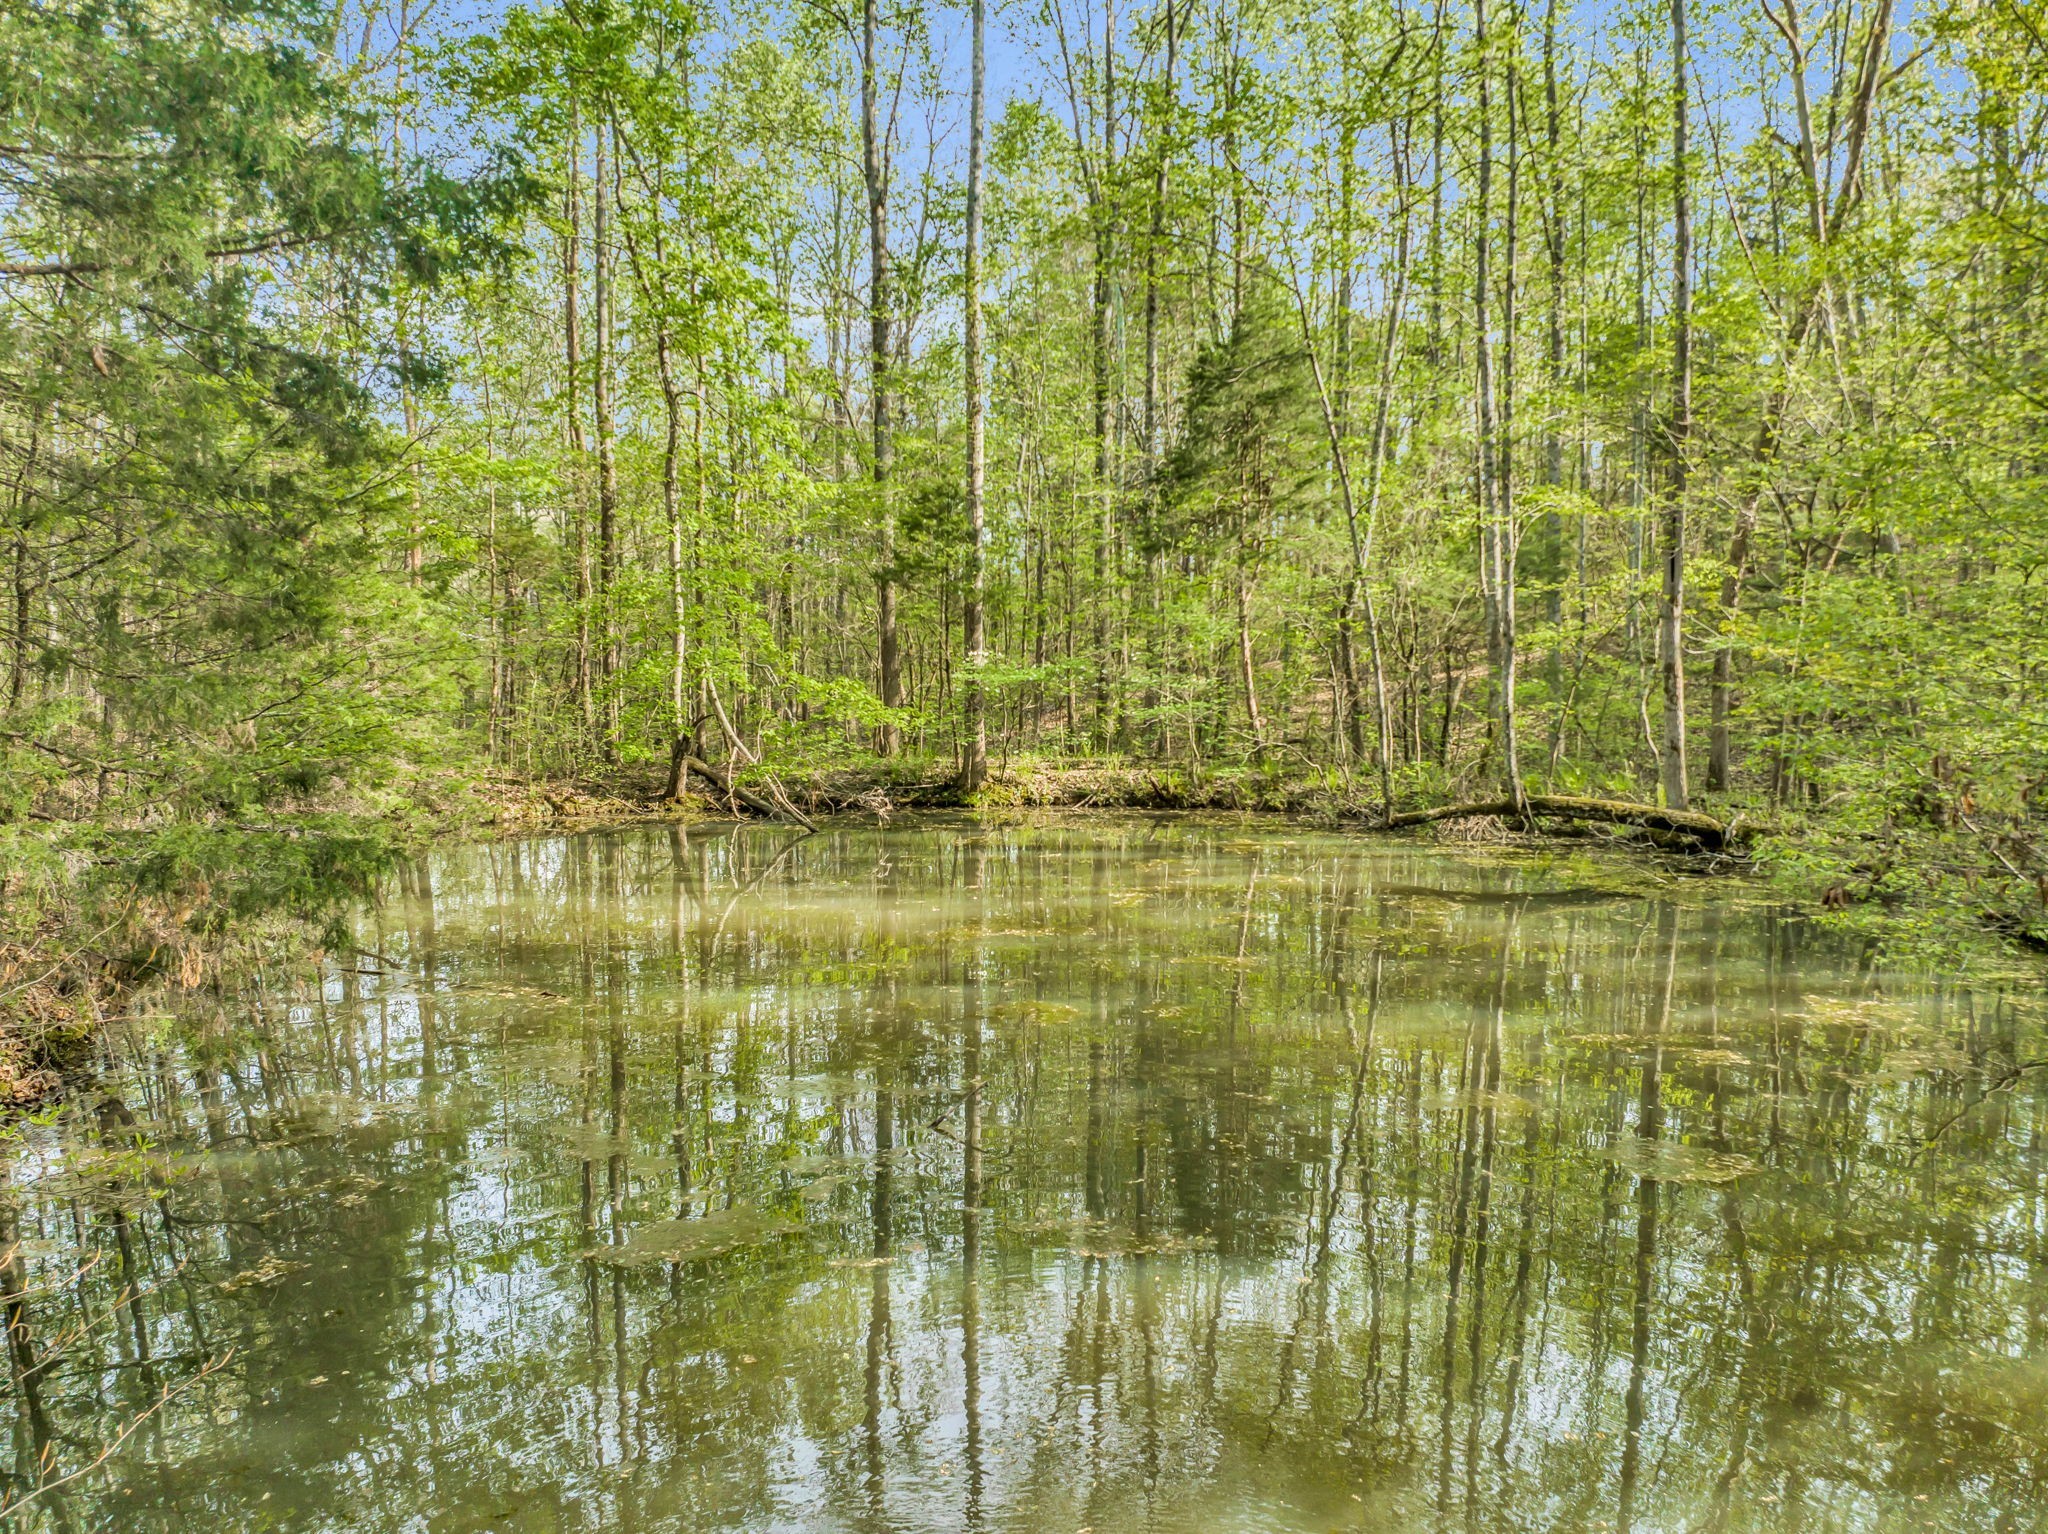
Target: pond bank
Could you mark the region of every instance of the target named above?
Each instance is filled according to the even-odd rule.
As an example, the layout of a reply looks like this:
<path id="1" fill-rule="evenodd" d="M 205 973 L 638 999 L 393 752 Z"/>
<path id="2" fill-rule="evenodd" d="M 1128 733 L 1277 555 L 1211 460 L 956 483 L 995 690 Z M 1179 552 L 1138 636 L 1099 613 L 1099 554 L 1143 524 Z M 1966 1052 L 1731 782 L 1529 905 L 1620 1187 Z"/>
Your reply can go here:
<path id="1" fill-rule="evenodd" d="M 0 1108 L 28 1109 L 91 1072 L 97 1031 L 150 992 L 206 989 L 221 997 L 328 951 L 345 912 L 373 894 L 394 865 L 440 843 L 662 822 L 749 817 L 755 812 L 698 777 L 684 802 L 662 802 L 660 777 L 649 769 L 565 781 L 502 773 L 421 782 L 397 803 L 281 813 L 260 824 L 220 822 L 147 827 L 15 826 L 0 853 Z M 746 782 L 805 822 L 831 816 L 883 824 L 918 813 L 1169 812 L 1271 816 L 1364 834 L 1479 846 L 1603 845 L 1655 856 L 1694 853 L 1681 865 L 1695 872 L 1760 871 L 1787 905 L 1857 929 L 1874 948 L 1910 954 L 1930 948 L 1929 934 L 1955 952 L 1975 942 L 1978 962 L 2036 954 L 2048 941 L 2022 901 L 1992 906 L 1974 881 L 1946 872 L 1901 897 L 1872 876 L 1858 889 L 1854 859 L 1833 827 L 1781 824 L 1742 848 L 1701 856 L 1699 844 L 1652 827 L 1551 820 L 1528 827 L 1487 809 L 1440 821 L 1450 797 L 1406 808 L 1390 831 L 1370 786 L 1340 773 L 1272 770 L 1199 773 L 1135 762 L 1030 759 L 996 764 L 980 793 L 964 801 L 945 762 L 868 762 L 780 775 L 741 766 L 722 787 Z M 1969 899 L 1948 901 L 1935 924 L 1940 899 L 1967 884 Z"/>

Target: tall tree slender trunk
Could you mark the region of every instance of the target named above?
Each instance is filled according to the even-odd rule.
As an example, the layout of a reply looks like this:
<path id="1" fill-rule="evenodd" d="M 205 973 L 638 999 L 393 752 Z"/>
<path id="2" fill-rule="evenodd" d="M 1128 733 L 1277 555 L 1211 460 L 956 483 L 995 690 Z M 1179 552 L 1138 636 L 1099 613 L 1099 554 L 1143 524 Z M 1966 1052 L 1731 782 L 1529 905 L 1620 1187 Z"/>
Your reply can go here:
<path id="1" fill-rule="evenodd" d="M 1266 729 L 1256 689 L 1256 674 L 1250 618 L 1250 577 L 1240 563 L 1235 586 L 1237 625 L 1237 656 L 1246 703 L 1248 724 L 1252 738 L 1254 757 L 1262 757 L 1266 748 Z"/>
<path id="2" fill-rule="evenodd" d="M 672 763 L 668 791 L 671 798 L 680 797 L 687 782 L 682 764 L 689 727 L 687 708 L 687 615 L 685 569 L 685 539 L 680 497 L 681 399 L 671 328 L 665 321 L 656 330 L 656 357 L 664 408 L 662 499 L 667 542 L 667 566 L 670 630 L 668 708 Z"/>
<path id="3" fill-rule="evenodd" d="M 1115 602 L 1115 563 L 1114 487 L 1112 482 L 1111 315 L 1114 210 L 1112 192 L 1115 169 L 1115 5 L 1109 0 L 1104 11 L 1101 138 L 1092 209 L 1094 229 L 1091 353 L 1095 489 L 1099 500 L 1095 555 L 1096 731 L 1101 750 L 1113 749 L 1117 730 L 1116 709 L 1111 687 L 1110 638 Z"/>
<path id="4" fill-rule="evenodd" d="M 1375 762 L 1380 779 L 1383 813 L 1391 814 L 1393 739 L 1383 644 L 1376 604 L 1368 580 L 1392 427 L 1393 392 L 1412 261 L 1412 212 L 1406 141 L 1398 125 L 1390 127 L 1390 146 L 1398 208 L 1393 268 L 1379 350 L 1372 442 L 1363 514 L 1358 507 L 1341 411 L 1315 350 L 1313 318 L 1305 289 L 1297 279 L 1294 293 L 1297 316 L 1317 393 L 1347 528 L 1352 564 L 1340 618 L 1340 645 L 1348 652 L 1350 627 L 1360 606 L 1365 615 L 1373 678 L 1375 714 Z M 1360 700 L 1353 676 L 1350 732 L 1356 748 L 1363 754 Z"/>
<path id="5" fill-rule="evenodd" d="M 1445 124 L 1444 115 L 1446 33 L 1445 28 L 1445 0 L 1436 0 L 1432 21 L 1431 156 L 1431 203 L 1428 248 L 1429 277 L 1428 352 L 1432 380 L 1441 380 L 1444 332 L 1444 272 L 1443 223 L 1445 176 L 1444 167 Z"/>
<path id="6" fill-rule="evenodd" d="M 670 175 L 667 160 L 636 155 L 631 138 L 618 141 L 621 171 L 628 154 L 639 168 L 643 201 L 638 227 L 621 199 L 617 208 L 621 234 L 641 305 L 653 320 L 656 379 L 663 403 L 663 438 L 660 478 L 666 550 L 669 633 L 667 719 L 671 745 L 665 798 L 679 800 L 688 788 L 687 758 L 692 748 L 687 695 L 688 629 L 685 528 L 680 486 L 684 395 L 676 352 L 673 277 L 669 262 Z M 704 493 L 702 451 L 703 371 L 698 355 L 694 436 L 696 451 L 696 528 L 703 527 Z M 693 216 L 685 215 L 681 237 L 693 248 L 698 237 Z M 685 54 L 682 94 L 687 112 L 693 97 Z"/>
<path id="7" fill-rule="evenodd" d="M 680 490 L 681 445 L 683 393 L 676 363 L 673 329 L 650 282 L 662 281 L 665 251 L 657 214 L 654 246 L 656 271 L 643 282 L 643 293 L 650 307 L 664 313 L 655 330 L 656 371 L 663 402 L 663 448 L 661 466 L 661 493 L 665 528 L 670 635 L 667 709 L 672 755 L 665 797 L 679 799 L 686 789 L 689 722 L 687 707 L 687 622 L 685 537 Z M 700 400 L 696 418 L 698 460 L 699 527 L 701 523 L 701 438 L 702 412 Z M 661 200 L 661 188 L 657 187 L 657 207 Z"/>
<path id="8" fill-rule="evenodd" d="M 1478 57 L 1478 135 L 1474 253 L 1475 364 L 1482 583 L 1486 598 L 1491 657 L 1496 678 L 1496 721 L 1503 779 L 1510 800 L 1519 807 L 1524 801 L 1516 729 L 1512 505 L 1502 471 L 1495 389 L 1490 282 L 1493 155 L 1491 63 L 1487 0 L 1474 0 L 1474 29 Z"/>
<path id="9" fill-rule="evenodd" d="M 422 463 L 418 450 L 420 442 L 420 422 L 417 397 L 410 378 L 412 344 L 407 301 L 402 295 L 396 305 L 395 339 L 407 373 L 401 381 L 401 404 L 408 456 L 408 520 L 405 564 L 409 581 L 417 586 L 424 564 Z"/>
<path id="10" fill-rule="evenodd" d="M 877 574 L 877 634 L 879 685 L 882 705 L 891 711 L 901 707 L 903 699 L 897 620 L 896 515 L 892 492 L 893 428 L 889 388 L 892 332 L 890 256 L 888 246 L 889 149 L 880 115 L 878 0 L 863 0 L 861 92 L 862 171 L 868 209 L 872 473 L 879 523 L 879 566 Z M 881 755 L 894 756 L 901 748 L 901 730 L 892 717 L 877 730 L 876 745 Z"/>
<path id="11" fill-rule="evenodd" d="M 1501 735 L 1507 770 L 1515 785 L 1513 799 L 1521 800 L 1517 702 L 1520 539 L 1516 495 L 1515 415 L 1521 294 L 1519 281 L 1521 191 L 1526 125 L 1520 63 L 1521 7 L 1517 3 L 1509 8 L 1504 75 L 1508 137 L 1504 245 L 1501 279 L 1501 338 L 1498 362 L 1495 492 L 1498 509 L 1496 549 L 1502 662 Z"/>
<path id="12" fill-rule="evenodd" d="M 1632 663 L 1641 668 L 1641 607 L 1646 481 L 1649 473 L 1650 393 L 1646 382 L 1634 388 L 1631 414 L 1629 504 L 1627 559 L 1628 587 L 1625 628 Z M 1647 378 L 1650 343 L 1647 162 L 1649 153 L 1646 119 L 1639 116 L 1633 125 L 1633 151 L 1630 157 L 1634 196 L 1633 240 L 1635 261 L 1634 348 L 1639 378 Z M 1651 90 L 1646 47 L 1638 46 L 1636 62 L 1637 81 L 1644 99 L 1649 100 Z"/>
<path id="13" fill-rule="evenodd" d="M 401 409 L 407 444 L 409 489 L 407 542 L 405 564 L 410 582 L 417 585 L 424 565 L 422 463 L 418 450 L 420 435 L 418 403 L 412 379 L 412 340 L 408 294 L 399 293 L 395 307 L 395 337 L 403 369 L 401 376 Z M 394 55 L 395 75 L 391 146 L 391 170 L 395 183 L 403 174 L 403 134 L 406 123 L 406 66 L 410 43 L 411 14 L 407 0 L 399 0 L 396 17 L 397 39 Z"/>
<path id="14" fill-rule="evenodd" d="M 1663 592 L 1660 614 L 1660 666 L 1663 695 L 1662 787 L 1667 808 L 1684 809 L 1689 805 L 1684 684 L 1683 621 L 1688 461 L 1692 423 L 1691 380 L 1692 237 L 1687 164 L 1688 91 L 1685 0 L 1671 0 L 1672 64 L 1674 342 L 1669 487 L 1662 533 Z"/>
<path id="15" fill-rule="evenodd" d="M 693 482 L 693 528 L 702 529 L 706 525 L 708 510 L 708 465 L 705 446 L 705 435 L 708 412 L 708 388 L 705 361 L 700 347 L 693 357 L 693 393 L 691 427 Z"/>
<path id="16" fill-rule="evenodd" d="M 1348 438 L 1352 411 L 1353 319 L 1356 262 L 1356 164 L 1359 130 L 1356 119 L 1347 114 L 1337 137 L 1337 171 L 1336 248 L 1332 286 L 1334 337 L 1331 372 L 1332 420 L 1336 439 Z M 1364 761 L 1368 753 L 1364 730 L 1365 702 L 1358 671 L 1354 633 L 1363 577 L 1354 505 L 1340 468 L 1340 490 L 1352 543 L 1353 574 L 1342 595 L 1336 638 L 1338 670 L 1333 684 L 1341 697 L 1344 728 L 1334 746 L 1348 745 L 1352 758 Z M 1348 29 L 1339 32 L 1338 45 L 1341 51 L 1339 86 L 1343 99 L 1351 99 L 1356 93 L 1357 51 L 1354 38 Z M 1305 341 L 1313 352 L 1312 326 L 1305 325 Z"/>
<path id="17" fill-rule="evenodd" d="M 971 0 L 970 126 L 964 260 L 964 382 L 967 431 L 966 492 L 970 539 L 968 588 L 963 615 L 963 639 L 967 676 L 965 695 L 965 748 L 961 773 L 961 789 L 971 794 L 981 787 L 987 772 L 987 734 L 983 674 L 987 657 L 985 629 L 986 555 L 981 270 L 982 199 L 985 111 L 985 0 Z"/>
<path id="18" fill-rule="evenodd" d="M 1377 763 L 1381 780 L 1383 813 L 1392 814 L 1392 774 L 1394 746 L 1383 646 L 1376 602 L 1368 579 L 1392 436 L 1394 394 L 1412 260 L 1412 232 L 1407 130 L 1390 128 L 1390 155 L 1398 204 L 1394 277 L 1380 348 L 1362 545 L 1355 551 L 1359 584 L 1366 618 L 1375 696 Z"/>
<path id="19" fill-rule="evenodd" d="M 32 574 L 29 539 L 31 484 L 39 451 L 41 418 L 39 413 L 31 416 L 11 499 L 14 524 L 12 556 L 12 634 L 8 688 L 8 707 L 18 709 L 24 698 L 30 662 L 30 633 L 37 582 Z"/>
<path id="20" fill-rule="evenodd" d="M 1177 109 L 1177 18 L 1174 0 L 1165 0 L 1164 76 L 1166 113 L 1156 135 L 1151 211 L 1145 256 L 1143 431 L 1151 526 L 1147 531 L 1147 602 L 1151 607 L 1149 673 L 1156 678 L 1164 668 L 1163 606 L 1164 560 L 1157 535 L 1158 471 L 1164 456 L 1163 423 L 1160 407 L 1160 288 L 1157 263 L 1166 238 L 1169 159 L 1172 131 Z M 1164 752 L 1168 738 L 1164 723 L 1155 724 L 1154 751 Z M 1155 685 L 1147 685 L 1145 705 L 1155 716 L 1160 697 Z"/>
<path id="21" fill-rule="evenodd" d="M 487 466 L 484 593 L 489 641 L 489 686 L 487 700 L 486 762 L 498 762 L 504 723 L 504 618 L 498 601 L 499 573 L 497 486 L 494 464 L 496 457 L 496 428 L 494 395 L 480 332 L 475 335 L 483 417 L 485 461 Z"/>
<path id="22" fill-rule="evenodd" d="M 580 302 L 581 268 L 581 132 L 579 111 L 572 103 L 564 200 L 563 304 L 566 426 L 570 449 L 568 511 L 574 554 L 573 586 L 576 614 L 576 640 L 573 660 L 574 689 L 586 741 L 595 734 L 589 619 L 590 573 L 584 474 L 588 443 L 581 411 L 580 384 L 583 365 Z"/>
<path id="23" fill-rule="evenodd" d="M 614 602 L 619 559 L 616 425 L 612 381 L 615 341 L 614 290 L 610 224 L 612 197 L 609 134 L 601 118 L 596 128 L 593 188 L 594 399 L 599 477 L 598 493 L 597 610 L 600 653 L 600 679 L 603 683 L 601 756 L 610 763 L 618 760 L 620 703 L 617 678 L 620 660 Z"/>
<path id="24" fill-rule="evenodd" d="M 1729 549 L 1729 570 L 1722 580 L 1710 688 L 1710 724 L 1707 786 L 1710 792 L 1725 792 L 1730 786 L 1732 771 L 1733 648 L 1726 626 L 1737 610 L 1747 574 L 1758 506 L 1753 497 L 1738 511 Z"/>
<path id="25" fill-rule="evenodd" d="M 1148 467 L 1156 467 L 1163 454 L 1163 424 L 1160 411 L 1160 289 L 1157 264 L 1166 235 L 1170 139 L 1177 102 L 1177 20 L 1174 0 L 1164 0 L 1164 52 L 1165 120 L 1160 124 L 1155 143 L 1151 208 L 1145 254 L 1143 426 Z"/>
<path id="26" fill-rule="evenodd" d="M 1542 61 L 1544 84 L 1545 144 L 1543 221 L 1548 270 L 1547 386 L 1555 394 L 1564 389 L 1566 366 L 1564 311 L 1566 239 L 1556 28 L 1558 0 L 1548 0 L 1545 11 Z M 1561 687 L 1563 664 L 1564 519 L 1555 498 L 1545 513 L 1546 615 L 1553 632 L 1549 653 L 1550 686 L 1554 695 Z M 1564 443 L 1560 411 L 1554 398 L 1545 413 L 1544 483 L 1556 496 L 1564 484 Z"/>
<path id="27" fill-rule="evenodd" d="M 23 508 L 20 523 L 14 530 L 12 568 L 12 612 L 13 626 L 8 689 L 8 704 L 10 709 L 19 707 L 23 698 L 28 670 L 33 589 L 29 572 L 29 548 L 27 536 L 27 514 Z"/>

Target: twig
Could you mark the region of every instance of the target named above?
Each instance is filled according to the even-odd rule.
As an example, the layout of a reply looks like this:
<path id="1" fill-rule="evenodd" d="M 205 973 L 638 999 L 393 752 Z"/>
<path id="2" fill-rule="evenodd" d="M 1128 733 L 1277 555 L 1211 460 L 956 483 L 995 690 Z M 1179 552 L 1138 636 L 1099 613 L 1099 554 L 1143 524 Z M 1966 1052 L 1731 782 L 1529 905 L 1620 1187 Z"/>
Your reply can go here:
<path id="1" fill-rule="evenodd" d="M 1916 1158 L 1920 1151 L 1932 1148 L 1938 1140 L 1965 1117 L 1994 1095 L 2011 1090 L 2021 1078 L 2030 1072 L 2048 1068 L 2048 1057 L 2008 1068 L 1986 1091 L 1983 1095 L 1948 1117 L 1927 1135 L 1907 1163 Z"/>
<path id="2" fill-rule="evenodd" d="M 809 830 L 816 831 L 818 827 L 805 813 L 797 808 L 775 775 L 764 770 L 763 777 L 769 789 L 770 797 L 782 810 Z"/>
<path id="3" fill-rule="evenodd" d="M 95 1458 L 75 1470 L 55 1479 L 39 1482 L 35 1488 L 19 1498 L 0 1506 L 0 1521 L 12 1517 L 46 1492 L 58 1489 L 84 1476 L 105 1462 L 151 1417 L 163 1408 L 175 1396 L 201 1380 L 225 1367 L 236 1351 L 231 1348 L 184 1380 L 164 1387 L 156 1401 L 131 1420 L 116 1437 L 107 1444 Z"/>
<path id="4" fill-rule="evenodd" d="M 1985 834 L 1968 815 L 1959 815 L 1962 824 L 1972 832 L 2014 879 L 2026 882 L 2026 877 Z"/>

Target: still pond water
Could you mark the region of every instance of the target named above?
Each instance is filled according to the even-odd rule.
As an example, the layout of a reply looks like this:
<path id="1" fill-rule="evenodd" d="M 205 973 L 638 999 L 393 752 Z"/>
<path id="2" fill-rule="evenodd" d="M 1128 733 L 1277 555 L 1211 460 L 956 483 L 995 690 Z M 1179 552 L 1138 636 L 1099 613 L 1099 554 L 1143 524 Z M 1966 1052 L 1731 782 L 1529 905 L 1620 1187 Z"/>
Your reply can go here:
<path id="1" fill-rule="evenodd" d="M 1253 823 L 1119 819 L 838 829 L 646 828 L 451 850 L 412 867 L 323 986 L 271 1005 L 142 1021 L 115 1041 L 105 1091 L 8 1145 L 0 1291 L 13 1297 L 10 1495 L 22 1525 L 59 1530 L 583 1531 L 2014 1530 L 2043 1527 L 2048 1487 L 2048 1082 L 2038 998 L 1872 971 L 1852 947 L 1774 911 L 1741 884 L 1582 858 L 1406 846 Z"/>

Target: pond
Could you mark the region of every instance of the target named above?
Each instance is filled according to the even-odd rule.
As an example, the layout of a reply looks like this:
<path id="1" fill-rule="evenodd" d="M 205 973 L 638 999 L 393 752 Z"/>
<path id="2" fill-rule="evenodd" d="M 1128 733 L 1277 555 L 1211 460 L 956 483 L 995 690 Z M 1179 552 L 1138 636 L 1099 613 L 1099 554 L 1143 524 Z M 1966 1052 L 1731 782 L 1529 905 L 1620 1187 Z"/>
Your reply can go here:
<path id="1" fill-rule="evenodd" d="M 2039 999 L 1891 972 L 1734 880 L 1589 855 L 1401 844 L 1266 822 L 1118 817 L 789 829 L 657 826 L 449 849 L 412 866 L 319 984 L 259 1006 L 192 1008 L 117 1032 L 99 1091 L 8 1142 L 0 1291 L 11 1323 L 10 1496 L 24 1525 L 61 1530 L 1165 1530 L 2003 1530 L 2041 1527 L 2048 1496 L 2048 1072 Z"/>

